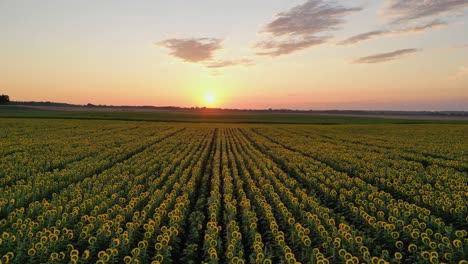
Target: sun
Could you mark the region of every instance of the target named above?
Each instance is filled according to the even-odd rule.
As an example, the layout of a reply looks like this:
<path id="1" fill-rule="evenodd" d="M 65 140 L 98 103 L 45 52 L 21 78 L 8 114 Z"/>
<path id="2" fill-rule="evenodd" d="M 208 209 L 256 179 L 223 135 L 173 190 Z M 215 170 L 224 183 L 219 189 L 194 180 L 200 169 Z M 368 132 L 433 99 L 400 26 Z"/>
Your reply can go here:
<path id="1" fill-rule="evenodd" d="M 204 98 L 205 102 L 209 105 L 212 105 L 216 103 L 216 95 L 214 93 L 210 92 L 206 93 Z"/>

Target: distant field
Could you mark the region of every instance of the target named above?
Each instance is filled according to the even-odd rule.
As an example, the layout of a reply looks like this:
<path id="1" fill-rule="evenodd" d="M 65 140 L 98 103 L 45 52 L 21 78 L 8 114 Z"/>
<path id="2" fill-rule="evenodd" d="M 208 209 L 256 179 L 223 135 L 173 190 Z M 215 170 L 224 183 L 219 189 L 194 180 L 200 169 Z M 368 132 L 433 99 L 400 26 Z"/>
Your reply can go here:
<path id="1" fill-rule="evenodd" d="M 63 119 L 86 119 L 109 120 L 142 121 L 169 122 L 217 123 L 266 123 L 277 124 L 281 123 L 286 124 L 418 124 L 439 123 L 468 124 L 468 117 L 424 116 L 392 116 L 384 115 L 380 116 L 374 115 L 367 116 L 318 114 L 300 113 L 238 112 L 180 111 L 141 110 L 135 109 L 121 108 L 111 109 L 107 108 L 96 109 L 84 107 L 32 107 L 10 106 L 0 106 L 0 118 L 28 118 Z"/>
<path id="2" fill-rule="evenodd" d="M 364 124 L 322 125 L 137 122 L 97 120 L 52 120 L 23 118 L 32 112 L 25 109 L 26 114 L 21 118 L 0 119 L 0 260 L 5 263 L 305 263 L 464 263 L 468 256 L 468 126 L 455 124 Z M 38 111 L 37 116 L 49 114 Z"/>

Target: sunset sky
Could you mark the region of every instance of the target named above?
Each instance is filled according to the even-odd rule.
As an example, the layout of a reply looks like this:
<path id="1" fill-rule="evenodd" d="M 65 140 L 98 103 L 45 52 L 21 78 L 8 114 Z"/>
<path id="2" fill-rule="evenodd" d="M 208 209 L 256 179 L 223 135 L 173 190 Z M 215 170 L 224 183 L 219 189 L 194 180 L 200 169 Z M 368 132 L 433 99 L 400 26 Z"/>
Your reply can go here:
<path id="1" fill-rule="evenodd" d="M 353 1 L 297 0 L 244 0 L 228 1 L 212 0 L 186 1 L 178 0 L 164 1 L 82 0 L 78 1 L 58 0 L 0 0 L 0 93 L 8 94 L 12 100 L 30 101 L 50 101 L 82 104 L 203 106 L 231 108 L 352 109 L 425 110 L 468 110 L 468 0 L 357 0 Z"/>

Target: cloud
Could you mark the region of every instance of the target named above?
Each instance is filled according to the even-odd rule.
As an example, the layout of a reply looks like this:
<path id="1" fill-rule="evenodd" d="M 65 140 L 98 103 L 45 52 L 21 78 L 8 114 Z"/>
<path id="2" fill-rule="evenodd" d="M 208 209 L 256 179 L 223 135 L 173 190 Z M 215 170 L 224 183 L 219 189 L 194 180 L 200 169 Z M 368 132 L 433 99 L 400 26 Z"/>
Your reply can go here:
<path id="1" fill-rule="evenodd" d="M 420 51 L 417 49 L 400 49 L 402 50 L 397 50 L 392 52 L 376 54 L 374 55 L 357 58 L 353 60 L 353 63 L 357 64 L 364 63 L 377 63 L 384 62 L 396 59 L 402 56 Z"/>
<path id="2" fill-rule="evenodd" d="M 377 31 L 372 31 L 356 35 L 339 42 L 339 43 L 336 44 L 340 46 L 345 46 L 354 44 L 359 42 L 376 38 L 376 37 L 388 35 L 392 34 L 392 31 L 388 30 L 375 30 Z"/>
<path id="3" fill-rule="evenodd" d="M 451 48 L 456 49 L 463 49 L 468 48 L 468 44 L 464 44 L 462 45 L 454 46 Z"/>
<path id="4" fill-rule="evenodd" d="M 253 60 L 247 59 L 242 59 L 238 60 L 224 60 L 214 61 L 207 64 L 206 63 L 206 67 L 211 68 L 222 68 L 226 67 L 242 65 L 245 66 L 249 66 L 253 64 L 254 62 Z"/>
<path id="5" fill-rule="evenodd" d="M 453 75 L 448 79 L 455 81 L 456 80 L 457 80 L 461 79 L 467 76 L 468 76 L 468 67 L 464 66 L 463 66 L 461 67 L 460 67 L 458 71 Z"/>
<path id="6" fill-rule="evenodd" d="M 272 39 L 265 41 L 261 41 L 257 43 L 256 48 L 264 50 L 257 53 L 259 55 L 279 56 L 305 49 L 309 47 L 325 43 L 331 36 L 318 36 L 317 34 L 338 29 L 338 26 L 344 23 L 343 17 L 351 13 L 363 10 L 360 8 L 350 8 L 339 5 L 333 1 L 313 0 L 308 0 L 304 3 L 294 7 L 287 11 L 279 13 L 275 16 L 274 20 L 267 24 L 261 32 L 269 34 Z"/>
<path id="7" fill-rule="evenodd" d="M 330 37 L 315 37 L 307 37 L 300 40 L 273 41 L 266 41 L 257 43 L 256 47 L 264 50 L 256 53 L 257 55 L 268 56 L 278 56 L 292 53 L 293 52 L 301 50 L 308 48 L 312 46 L 319 45 L 325 43 Z"/>
<path id="8" fill-rule="evenodd" d="M 394 18 L 394 23 L 403 23 L 411 21 L 435 16 L 447 13 L 457 13 L 462 9 L 468 7 L 468 0 L 388 0 L 387 3 L 388 3 L 386 8 L 385 13 Z"/>
<path id="9" fill-rule="evenodd" d="M 337 26 L 343 23 L 342 17 L 350 13 L 361 10 L 361 8 L 348 8 L 332 4 L 332 3 L 319 0 L 307 0 L 304 4 L 294 7 L 288 11 L 279 13 L 273 21 L 267 24 L 263 32 L 269 33 L 275 36 L 284 36 L 293 35 L 300 36 L 317 34 L 324 31 L 335 30 Z"/>
<path id="10" fill-rule="evenodd" d="M 222 48 L 222 39 L 212 38 L 186 38 L 184 39 L 168 39 L 158 43 L 159 45 L 171 50 L 170 54 L 185 61 L 195 63 L 203 63 L 208 68 L 221 68 L 239 65 L 250 65 L 254 62 L 248 59 L 230 60 L 214 60 L 214 53 Z"/>
<path id="11" fill-rule="evenodd" d="M 424 24 L 420 26 L 410 27 L 394 30 L 380 30 L 372 31 L 356 35 L 348 38 L 336 44 L 340 46 L 345 46 L 355 44 L 364 41 L 374 39 L 380 37 L 392 36 L 408 34 L 414 34 L 424 32 L 424 31 L 445 26 L 447 26 L 446 22 L 437 20 Z"/>
<path id="12" fill-rule="evenodd" d="M 396 34 L 407 34 L 420 33 L 425 31 L 428 30 L 436 28 L 444 27 L 448 25 L 448 23 L 443 21 L 437 20 L 430 22 L 422 25 L 420 26 L 406 28 L 398 30 L 395 31 Z"/>
<path id="13" fill-rule="evenodd" d="M 170 54 L 185 61 L 190 62 L 199 62 L 211 60 L 215 51 L 222 49 L 222 39 L 210 38 L 187 38 L 185 39 L 169 39 L 159 42 L 159 46 L 160 45 L 171 50 Z"/>

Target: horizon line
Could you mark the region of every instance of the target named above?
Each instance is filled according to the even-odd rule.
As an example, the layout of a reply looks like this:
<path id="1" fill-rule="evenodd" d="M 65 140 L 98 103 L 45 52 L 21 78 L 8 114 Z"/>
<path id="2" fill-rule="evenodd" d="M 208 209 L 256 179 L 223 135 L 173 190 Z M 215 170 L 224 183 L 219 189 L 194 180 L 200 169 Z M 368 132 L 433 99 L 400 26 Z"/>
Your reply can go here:
<path id="1" fill-rule="evenodd" d="M 404 113 L 468 113 L 468 110 L 408 110 L 372 109 L 335 109 L 333 108 L 317 110 L 319 109 L 302 109 L 280 108 L 275 108 L 271 107 L 267 108 L 228 108 L 218 107 L 196 106 L 180 106 L 168 105 L 164 106 L 146 105 L 119 105 L 95 104 L 91 103 L 83 104 L 78 104 L 62 102 L 46 101 L 12 101 L 8 104 L 12 105 L 33 104 L 40 104 L 44 105 L 49 104 L 54 107 L 79 107 L 100 108 L 98 107 L 107 108 L 172 108 L 184 110 L 211 110 L 234 111 L 278 111 L 301 112 L 381 112 Z"/>

